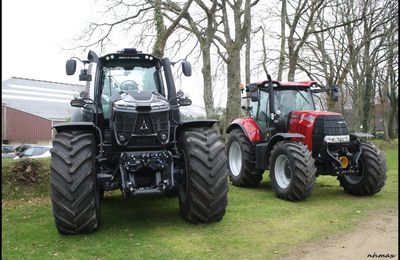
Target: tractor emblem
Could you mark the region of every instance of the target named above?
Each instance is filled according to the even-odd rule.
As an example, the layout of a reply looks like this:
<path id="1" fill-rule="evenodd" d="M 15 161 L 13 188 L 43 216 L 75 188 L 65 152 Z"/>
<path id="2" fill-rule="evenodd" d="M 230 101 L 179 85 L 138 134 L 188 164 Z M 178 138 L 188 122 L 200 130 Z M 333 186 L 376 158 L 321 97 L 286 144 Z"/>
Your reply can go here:
<path id="1" fill-rule="evenodd" d="M 148 127 L 144 118 L 141 126 L 140 129 L 140 130 L 144 131 L 148 130 Z"/>

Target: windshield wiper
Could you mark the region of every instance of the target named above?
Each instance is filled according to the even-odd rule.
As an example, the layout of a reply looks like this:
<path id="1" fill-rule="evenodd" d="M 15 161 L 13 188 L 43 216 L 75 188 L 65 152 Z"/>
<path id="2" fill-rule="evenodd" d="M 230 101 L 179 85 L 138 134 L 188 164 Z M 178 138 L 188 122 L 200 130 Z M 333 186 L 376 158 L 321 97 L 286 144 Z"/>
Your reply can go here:
<path id="1" fill-rule="evenodd" d="M 118 88 L 119 87 L 121 91 L 124 91 L 121 84 L 111 75 L 108 75 L 108 76 L 113 82 L 117 84 Z"/>
<path id="2" fill-rule="evenodd" d="M 296 88 L 296 90 L 303 98 L 309 105 L 310 103 L 307 99 L 303 94 L 303 93 L 300 92 L 298 88 Z"/>

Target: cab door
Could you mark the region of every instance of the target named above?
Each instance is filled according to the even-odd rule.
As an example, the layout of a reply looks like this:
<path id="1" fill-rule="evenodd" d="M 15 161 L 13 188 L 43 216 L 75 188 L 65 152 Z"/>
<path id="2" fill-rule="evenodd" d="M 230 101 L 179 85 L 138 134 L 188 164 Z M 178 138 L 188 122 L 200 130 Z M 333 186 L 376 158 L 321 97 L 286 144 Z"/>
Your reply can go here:
<path id="1" fill-rule="evenodd" d="M 251 117 L 255 119 L 261 130 L 263 136 L 265 139 L 265 135 L 269 126 L 269 95 L 267 91 L 262 89 L 259 89 L 259 100 L 254 102 L 251 102 L 251 109 L 249 110 Z"/>

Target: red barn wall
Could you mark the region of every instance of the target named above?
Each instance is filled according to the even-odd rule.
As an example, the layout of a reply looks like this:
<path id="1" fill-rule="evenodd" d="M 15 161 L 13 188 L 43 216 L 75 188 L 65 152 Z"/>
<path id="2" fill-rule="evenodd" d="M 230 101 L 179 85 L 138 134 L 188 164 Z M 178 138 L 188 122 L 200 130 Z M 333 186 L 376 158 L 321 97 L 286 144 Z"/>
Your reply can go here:
<path id="1" fill-rule="evenodd" d="M 6 106 L 2 106 L 2 140 L 14 141 L 18 141 L 20 140 L 25 141 L 52 140 L 52 121 L 38 116 L 34 115 L 15 109 Z"/>

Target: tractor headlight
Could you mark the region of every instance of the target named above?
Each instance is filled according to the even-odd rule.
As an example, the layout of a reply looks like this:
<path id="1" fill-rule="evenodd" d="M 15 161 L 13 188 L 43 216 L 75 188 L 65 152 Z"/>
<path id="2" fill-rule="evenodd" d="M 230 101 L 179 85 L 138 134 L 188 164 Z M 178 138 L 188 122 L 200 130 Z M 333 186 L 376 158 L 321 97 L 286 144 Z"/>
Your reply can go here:
<path id="1" fill-rule="evenodd" d="M 122 133 L 118 135 L 118 137 L 119 141 L 123 143 L 127 141 L 127 136 L 124 134 Z"/>
<path id="2" fill-rule="evenodd" d="M 325 136 L 324 138 L 324 142 L 329 143 L 345 143 L 350 141 L 350 136 L 348 135 L 335 135 L 333 136 Z"/>

